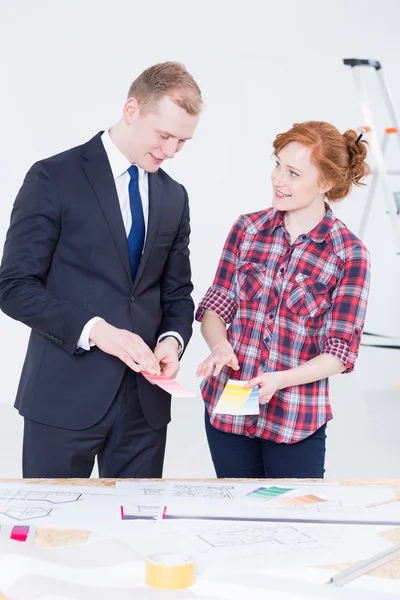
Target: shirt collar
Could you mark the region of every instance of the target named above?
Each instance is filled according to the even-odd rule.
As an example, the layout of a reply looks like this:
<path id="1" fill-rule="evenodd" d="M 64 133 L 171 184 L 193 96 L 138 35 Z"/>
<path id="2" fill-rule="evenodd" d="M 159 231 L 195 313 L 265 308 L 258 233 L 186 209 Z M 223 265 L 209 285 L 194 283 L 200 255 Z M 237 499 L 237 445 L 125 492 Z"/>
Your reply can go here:
<path id="1" fill-rule="evenodd" d="M 115 145 L 111 138 L 108 129 L 102 134 L 101 139 L 103 144 L 108 158 L 114 179 L 116 179 L 125 173 L 131 165 L 130 161 L 126 157 Z M 145 180 L 147 177 L 147 172 L 137 165 L 140 180 Z"/>
<path id="2" fill-rule="evenodd" d="M 323 243 L 328 235 L 329 235 L 336 220 L 332 210 L 328 204 L 326 204 L 326 210 L 325 215 L 321 221 L 307 234 L 312 240 L 318 243 Z M 284 211 L 275 211 L 275 215 L 272 222 L 272 233 L 279 226 L 284 226 Z"/>
<path id="3" fill-rule="evenodd" d="M 309 234 L 312 240 L 318 243 L 324 242 L 326 238 L 330 233 L 335 223 L 336 219 L 330 206 L 326 203 L 326 210 L 324 218 L 317 224 Z"/>
<path id="4" fill-rule="evenodd" d="M 272 231 L 273 233 L 277 227 L 285 225 L 284 224 L 283 219 L 284 213 L 281 211 L 279 211 L 275 210 L 275 214 L 272 223 Z"/>

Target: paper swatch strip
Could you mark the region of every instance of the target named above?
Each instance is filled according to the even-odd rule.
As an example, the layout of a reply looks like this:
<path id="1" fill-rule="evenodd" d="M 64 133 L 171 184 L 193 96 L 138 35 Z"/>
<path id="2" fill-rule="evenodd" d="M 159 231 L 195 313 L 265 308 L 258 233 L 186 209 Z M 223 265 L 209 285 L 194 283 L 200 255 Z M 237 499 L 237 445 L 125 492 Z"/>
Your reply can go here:
<path id="1" fill-rule="evenodd" d="M 145 371 L 141 371 L 142 375 L 149 381 L 154 384 L 159 386 L 162 389 L 166 391 L 175 397 L 196 397 L 197 395 L 183 387 L 180 383 L 173 379 L 162 374 L 157 376 L 151 374 Z"/>
<path id="2" fill-rule="evenodd" d="M 248 415 L 259 415 L 259 400 L 258 387 L 254 388 L 243 388 L 246 382 L 244 381 L 229 379 L 219 400 L 213 411 L 214 414 Z"/>

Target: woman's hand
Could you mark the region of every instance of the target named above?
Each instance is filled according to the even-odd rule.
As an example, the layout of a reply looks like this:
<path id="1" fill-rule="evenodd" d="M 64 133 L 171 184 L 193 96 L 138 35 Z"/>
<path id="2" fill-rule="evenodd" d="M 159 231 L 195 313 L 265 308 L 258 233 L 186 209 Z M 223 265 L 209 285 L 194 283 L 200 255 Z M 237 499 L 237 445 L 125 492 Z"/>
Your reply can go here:
<path id="1" fill-rule="evenodd" d="M 277 372 L 266 373 L 260 374 L 245 384 L 244 388 L 253 388 L 257 386 L 259 387 L 259 403 L 264 404 L 268 403 L 273 396 L 277 390 L 282 389 L 283 385 L 283 381 L 282 372 L 276 371 Z"/>
<path id="2" fill-rule="evenodd" d="M 239 363 L 231 345 L 226 339 L 214 347 L 211 355 L 204 360 L 198 367 L 196 375 L 207 377 L 213 374 L 217 376 L 225 365 L 236 371 L 239 370 Z"/>

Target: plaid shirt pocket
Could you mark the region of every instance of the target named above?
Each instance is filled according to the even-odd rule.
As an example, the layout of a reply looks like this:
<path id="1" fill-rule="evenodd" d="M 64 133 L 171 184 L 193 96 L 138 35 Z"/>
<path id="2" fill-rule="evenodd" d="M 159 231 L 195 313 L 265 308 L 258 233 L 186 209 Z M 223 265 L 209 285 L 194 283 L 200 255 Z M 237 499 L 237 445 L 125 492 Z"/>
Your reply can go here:
<path id="1" fill-rule="evenodd" d="M 327 286 L 318 281 L 310 281 L 310 277 L 300 282 L 294 281 L 289 291 L 286 303 L 287 308 L 296 315 L 304 317 L 318 317 L 324 314 L 331 306 L 331 286 Z"/>
<path id="2" fill-rule="evenodd" d="M 238 295 L 241 300 L 248 301 L 258 300 L 262 295 L 264 290 L 266 275 L 266 266 L 264 263 L 247 262 L 239 264 L 237 273 Z"/>

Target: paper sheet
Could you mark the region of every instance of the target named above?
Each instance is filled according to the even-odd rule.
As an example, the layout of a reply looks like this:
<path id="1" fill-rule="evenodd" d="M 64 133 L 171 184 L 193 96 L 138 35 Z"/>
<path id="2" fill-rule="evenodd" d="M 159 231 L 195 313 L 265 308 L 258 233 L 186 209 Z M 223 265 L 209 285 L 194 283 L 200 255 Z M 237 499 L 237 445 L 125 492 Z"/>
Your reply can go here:
<path id="1" fill-rule="evenodd" d="M 329 526 L 309 524 L 290 524 L 249 522 L 209 521 L 169 521 L 159 521 L 152 527 L 132 528 L 120 533 L 127 545 L 147 556 L 157 552 L 172 552 L 189 554 L 195 559 L 197 572 L 205 575 L 214 572 L 234 573 L 241 569 L 260 569 L 267 565 L 272 568 L 303 565 L 304 567 L 340 563 L 368 558 L 378 552 L 391 547 L 391 543 L 378 535 L 375 527 L 349 526 Z"/>
<path id="2" fill-rule="evenodd" d="M 387 578 L 377 577 L 373 575 L 365 575 L 350 582 L 342 588 L 351 592 L 357 590 L 370 592 L 376 594 L 376 598 L 381 598 L 380 594 L 385 594 L 385 598 L 389 593 L 391 598 L 400 596 L 400 579 Z M 267 567 L 263 571 L 263 575 L 280 578 L 284 577 L 288 580 L 296 582 L 296 586 L 300 582 L 310 582 L 325 585 L 334 572 L 330 569 L 316 568 L 309 568 L 271 569 Z M 328 587 L 336 587 L 334 586 L 325 586 Z"/>
<path id="3" fill-rule="evenodd" d="M 179 494 L 179 486 L 172 484 L 166 491 L 163 498 L 164 507 L 160 514 L 160 518 L 214 519 L 223 520 L 258 520 L 263 521 L 368 524 L 400 525 L 400 502 L 395 502 L 372 508 L 365 508 L 367 504 L 395 497 L 391 488 L 381 487 L 331 486 L 327 484 L 317 487 L 312 484 L 293 489 L 293 484 L 280 485 L 288 489 L 287 493 L 275 499 L 271 498 L 259 502 L 249 501 L 246 497 L 250 490 L 248 484 L 225 485 L 225 494 L 221 489 L 218 493 L 206 495 L 207 490 L 213 487 L 203 482 L 197 486 L 198 490 L 196 494 Z M 306 496 L 320 497 L 321 502 L 298 502 L 294 505 L 290 504 L 282 505 L 282 499 L 302 498 Z M 254 484 L 252 488 L 253 492 L 261 486 Z"/>
<path id="4" fill-rule="evenodd" d="M 132 596 L 133 592 L 132 589 L 119 589 L 114 587 L 94 586 L 87 586 L 73 583 L 63 582 L 61 587 L 59 579 L 48 576 L 31 575 L 20 578 L 8 588 L 9 600 L 111 600 L 133 600 Z M 141 592 L 141 600 L 152 600 L 151 590 L 143 590 Z"/>
<path id="5" fill-rule="evenodd" d="M 234 498 L 254 489 L 253 484 L 245 484 L 241 485 L 186 480 L 166 481 L 155 482 L 141 481 L 116 481 L 116 493 L 124 496 L 123 505 L 121 515 L 125 521 L 136 520 L 153 519 L 157 517 L 164 506 L 163 502 L 166 494 L 172 494 L 184 498 Z"/>
<path id="6" fill-rule="evenodd" d="M 95 541 L 91 543 L 60 548 L 43 548 L 27 547 L 16 542 L 1 542 L 0 547 L 0 576 L 1 588 L 7 593 L 8 588 L 23 575 L 35 575 L 43 577 L 51 576 L 60 580 L 83 585 L 98 585 L 118 587 L 132 587 L 137 584 L 139 580 L 143 579 L 144 565 L 142 557 L 125 544 L 119 540 L 108 539 Z"/>
<path id="7" fill-rule="evenodd" d="M 204 588 L 204 598 L 207 598 L 207 590 L 212 587 L 213 593 L 223 600 L 243 600 L 243 598 L 267 598 L 271 600 L 327 600 L 332 598 L 343 600 L 394 600 L 394 595 L 387 592 L 340 588 L 334 588 L 321 584 L 301 580 L 290 580 L 281 571 L 280 578 L 262 573 L 256 573 L 248 574 L 246 578 L 241 574 L 232 575 L 227 582 L 222 576 L 205 581 L 198 581 L 193 588 L 196 592 L 196 598 Z"/>
<path id="8" fill-rule="evenodd" d="M 247 523 L 241 532 L 237 530 L 237 524 L 221 523 L 216 527 L 204 522 L 202 531 L 198 531 L 198 523 L 181 521 L 177 530 L 177 522 L 159 522 L 156 526 L 146 523 L 124 532 L 130 534 L 130 544 L 114 539 L 97 540 L 85 544 L 61 548 L 35 548 L 9 541 L 0 544 L 0 587 L 11 600 L 46 600 L 52 599 L 85 600 L 130 600 L 133 592 L 142 600 L 159 598 L 160 592 L 147 587 L 144 582 L 144 563 L 141 558 L 144 554 L 183 548 L 185 554 L 194 552 L 197 572 L 195 585 L 190 589 L 177 592 L 163 592 L 163 599 L 197 598 L 241 600 L 249 594 L 259 595 L 269 591 L 274 599 L 295 600 L 335 598 L 375 600 L 386 598 L 378 589 L 372 593 L 353 591 L 352 597 L 343 588 L 332 590 L 332 586 L 314 585 L 326 580 L 324 571 L 311 583 L 305 578 L 291 581 L 288 572 L 296 573 L 293 561 L 295 557 L 306 563 L 312 557 L 306 553 L 312 549 L 315 558 L 324 559 L 332 558 L 332 552 L 336 551 L 342 560 L 352 555 L 347 553 L 352 539 L 357 539 L 359 546 L 357 552 L 360 559 L 363 552 L 375 553 L 377 543 L 388 544 L 383 540 L 376 540 L 369 534 L 374 528 L 357 528 L 357 537 L 348 525 L 338 528 L 302 524 L 290 530 L 286 525 L 264 525 Z M 274 564 L 277 570 L 266 573 L 266 569 L 271 569 Z M 139 551 L 135 551 L 134 545 L 138 545 Z"/>
<path id="9" fill-rule="evenodd" d="M 251 594 L 251 597 L 267 597 L 273 600 L 327 600 L 331 598 L 341 600 L 391 600 L 395 598 L 393 594 L 377 591 L 366 591 L 342 588 L 330 589 L 326 586 L 302 581 L 291 581 L 286 578 L 279 578 L 256 574 L 251 578 L 241 575 L 233 577 L 230 581 L 218 580 L 205 580 L 197 579 L 194 585 L 189 589 L 176 591 L 156 590 L 140 584 L 132 588 L 112 587 L 105 587 L 101 585 L 83 585 L 63 582 L 60 586 L 60 581 L 55 578 L 39 576 L 29 576 L 21 578 L 7 590 L 10 600 L 110 600 L 131 600 L 136 597 L 142 600 L 157 600 L 161 597 L 166 600 L 190 600 L 202 598 L 209 600 L 242 600 Z"/>
<path id="10" fill-rule="evenodd" d="M 0 541 L 0 557 L 7 555 L 17 554 L 20 556 L 28 556 L 39 561 L 81 569 L 82 568 L 90 568 L 107 567 L 120 564 L 129 564 L 143 560 L 143 555 L 133 549 L 121 540 L 108 537 L 105 539 L 70 546 L 50 547 L 27 546 L 18 542 L 10 541 Z"/>
<path id="11" fill-rule="evenodd" d="M 116 481 L 116 493 L 123 495 L 121 510 L 121 516 L 125 523 L 134 520 L 152 520 L 157 518 L 161 508 L 162 498 L 165 492 L 167 483 L 162 481 L 155 483 L 144 481 L 130 482 Z"/>
<path id="12" fill-rule="evenodd" d="M 121 501 L 114 488 L 109 488 L 97 486 L 69 486 L 45 484 L 4 483 L 0 482 L 0 524 L 20 525 L 27 524 L 39 527 L 63 529 L 78 529 L 91 530 L 96 528 L 113 527 L 120 525 L 120 511 Z"/>

